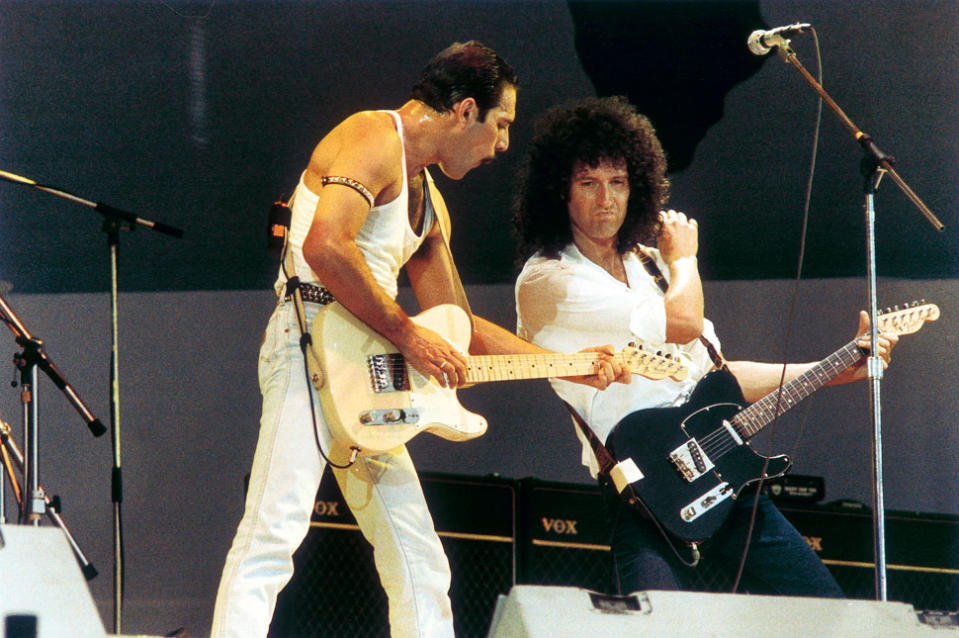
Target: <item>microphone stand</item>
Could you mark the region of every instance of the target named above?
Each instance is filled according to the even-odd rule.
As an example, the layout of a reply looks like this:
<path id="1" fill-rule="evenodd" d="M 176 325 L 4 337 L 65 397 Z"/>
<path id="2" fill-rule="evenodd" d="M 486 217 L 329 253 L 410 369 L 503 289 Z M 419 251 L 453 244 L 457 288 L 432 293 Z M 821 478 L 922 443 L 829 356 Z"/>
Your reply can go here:
<path id="1" fill-rule="evenodd" d="M 44 514 L 65 534 L 87 580 L 92 580 L 98 573 L 95 567 L 89 562 L 60 516 L 58 498 L 50 499 L 39 482 L 39 370 L 43 371 L 63 393 L 82 418 L 94 436 L 101 436 L 106 430 L 100 420 L 94 417 L 78 394 L 43 349 L 43 342 L 32 334 L 0 294 L 0 321 L 10 329 L 23 352 L 14 356 L 15 365 L 20 371 L 22 413 L 25 454 L 21 454 L 10 436 L 10 427 L 0 419 L 0 453 L 3 467 L 17 497 L 19 510 L 18 523 L 38 526 Z M 23 490 L 17 485 L 13 470 L 14 463 L 23 475 Z M 6 521 L 5 503 L 0 498 L 0 524 Z M 0 493 L 4 489 L 0 483 Z"/>
<path id="2" fill-rule="evenodd" d="M 2 454 L 2 465 L 0 465 L 0 478 L 5 468 L 9 480 L 21 506 L 24 500 L 22 496 L 13 471 L 13 463 L 21 473 L 25 472 L 25 459 L 10 436 L 11 427 L 0 418 L 0 454 Z M 53 524 L 63 532 L 79 563 L 86 580 L 91 580 L 98 575 L 98 571 L 85 555 L 73 537 L 59 513 L 60 507 L 56 495 L 52 500 L 43 493 L 43 499 L 46 506 L 46 514 Z M 0 523 L 4 523 L 6 519 L 2 498 L 0 498 Z M 41 486 L 39 491 L 44 492 Z"/>
<path id="3" fill-rule="evenodd" d="M 871 351 L 866 363 L 870 385 L 871 416 L 873 439 L 873 467 L 875 586 L 877 600 L 885 602 L 887 597 L 886 557 L 882 463 L 882 441 L 880 385 L 883 370 L 881 358 L 877 354 L 878 348 L 876 265 L 875 236 L 875 191 L 883 174 L 888 174 L 893 181 L 936 229 L 942 231 L 944 226 L 898 174 L 893 167 L 894 159 L 880 150 L 869 136 L 859 129 L 801 63 L 789 45 L 789 39 L 779 38 L 776 44 L 777 52 L 784 62 L 796 68 L 809 84 L 828 105 L 863 148 L 865 155 L 861 166 L 865 181 L 865 200 L 867 255 L 867 289 L 870 317 L 870 337 Z"/>
<path id="4" fill-rule="evenodd" d="M 42 370 L 64 394 L 83 419 L 94 436 L 101 436 L 106 430 L 99 419 L 95 418 L 82 400 L 44 350 L 42 341 L 31 334 L 0 294 L 0 319 L 13 333 L 16 342 L 24 351 L 15 356 L 15 363 L 20 372 L 21 398 L 25 453 L 23 472 L 24 476 L 24 492 L 21 502 L 20 521 L 38 526 L 41 517 L 46 513 L 46 499 L 39 482 L 39 404 L 38 371 Z"/>
<path id="5" fill-rule="evenodd" d="M 104 216 L 103 231 L 107 233 L 110 253 L 111 337 L 111 366 L 110 377 L 111 433 L 114 463 L 111 475 L 111 494 L 113 505 L 114 569 L 114 634 L 120 634 L 122 630 L 122 618 L 124 565 L 122 523 L 122 482 L 119 409 L 118 330 L 118 260 L 119 232 L 125 223 L 131 231 L 141 225 L 157 232 L 179 238 L 183 237 L 183 230 L 163 223 L 146 219 L 103 203 L 94 202 L 52 186 L 40 184 L 35 181 L 0 169 L 0 179 L 29 186 L 96 210 Z"/>

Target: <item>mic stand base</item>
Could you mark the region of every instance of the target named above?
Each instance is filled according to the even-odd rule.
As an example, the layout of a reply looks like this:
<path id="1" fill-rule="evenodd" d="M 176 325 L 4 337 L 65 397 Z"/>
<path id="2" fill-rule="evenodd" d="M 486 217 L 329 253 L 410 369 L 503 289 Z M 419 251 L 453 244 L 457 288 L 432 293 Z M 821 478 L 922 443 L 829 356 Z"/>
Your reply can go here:
<path id="1" fill-rule="evenodd" d="M 43 495 L 43 510 L 52 523 L 63 532 L 76 558 L 87 581 L 91 580 L 98 575 L 98 571 L 88 559 L 75 540 L 59 513 L 58 509 L 44 493 Z M 6 461 L 12 460 L 22 474 L 24 467 L 24 458 L 10 435 L 10 426 L 0 420 L 0 444 L 4 453 L 4 461 L 3 465 L 6 469 L 10 483 L 14 488 L 15 493 L 19 492 L 16 485 L 13 469 Z M 0 522 L 3 522 L 2 512 L 0 512 Z M 43 492 L 42 485 L 39 491 Z"/>

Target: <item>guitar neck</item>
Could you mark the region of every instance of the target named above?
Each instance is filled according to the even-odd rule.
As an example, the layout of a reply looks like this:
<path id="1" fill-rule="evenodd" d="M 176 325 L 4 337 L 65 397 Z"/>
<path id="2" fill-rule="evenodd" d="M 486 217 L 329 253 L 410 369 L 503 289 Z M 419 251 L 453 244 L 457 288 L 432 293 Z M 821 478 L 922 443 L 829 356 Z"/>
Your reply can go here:
<path id="1" fill-rule="evenodd" d="M 467 361 L 467 383 L 474 383 L 513 380 L 547 378 L 588 375 L 595 373 L 595 363 L 601 358 L 595 353 L 584 353 L 562 354 L 544 353 L 540 354 L 483 355 L 468 356 Z M 629 365 L 621 353 L 613 357 L 625 365 Z"/>
<path id="2" fill-rule="evenodd" d="M 777 389 L 738 413 L 730 422 L 744 439 L 753 437 L 778 417 L 832 380 L 865 356 L 862 350 L 854 340 L 815 365 L 801 375 L 782 386 L 781 392 Z"/>

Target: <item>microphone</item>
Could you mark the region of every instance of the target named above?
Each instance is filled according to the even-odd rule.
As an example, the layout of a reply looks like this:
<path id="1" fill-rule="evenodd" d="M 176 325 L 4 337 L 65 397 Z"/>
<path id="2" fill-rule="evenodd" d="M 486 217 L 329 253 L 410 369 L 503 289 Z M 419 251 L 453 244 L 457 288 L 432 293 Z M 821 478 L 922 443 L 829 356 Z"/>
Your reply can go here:
<path id="1" fill-rule="evenodd" d="M 752 32 L 747 39 L 747 44 L 749 49 L 754 55 L 763 56 L 770 52 L 772 48 L 788 45 L 787 37 L 800 33 L 812 26 L 807 23 L 795 23 L 790 25 L 774 28 L 770 30 L 757 30 Z"/>

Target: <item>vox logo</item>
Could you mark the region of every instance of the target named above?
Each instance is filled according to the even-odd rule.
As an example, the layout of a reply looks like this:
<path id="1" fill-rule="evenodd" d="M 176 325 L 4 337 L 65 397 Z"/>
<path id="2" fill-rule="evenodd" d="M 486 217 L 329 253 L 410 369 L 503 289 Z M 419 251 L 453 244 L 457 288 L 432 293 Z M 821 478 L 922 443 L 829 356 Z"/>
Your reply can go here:
<path id="1" fill-rule="evenodd" d="M 543 527 L 546 532 L 568 535 L 577 535 L 577 531 L 576 526 L 578 522 L 577 520 L 551 518 L 543 517 L 541 520 Z"/>
<path id="2" fill-rule="evenodd" d="M 336 517 L 340 516 L 339 508 L 340 504 L 338 501 L 316 501 L 314 507 L 314 512 L 316 515 L 330 517 Z"/>
<path id="3" fill-rule="evenodd" d="M 823 548 L 822 543 L 823 537 L 818 537 L 802 536 L 805 540 L 813 550 L 817 552 L 821 552 Z"/>

